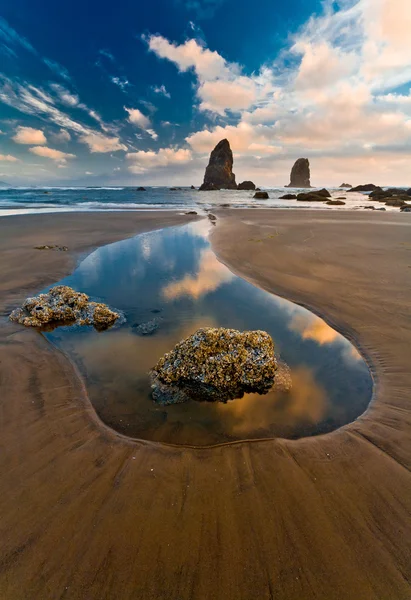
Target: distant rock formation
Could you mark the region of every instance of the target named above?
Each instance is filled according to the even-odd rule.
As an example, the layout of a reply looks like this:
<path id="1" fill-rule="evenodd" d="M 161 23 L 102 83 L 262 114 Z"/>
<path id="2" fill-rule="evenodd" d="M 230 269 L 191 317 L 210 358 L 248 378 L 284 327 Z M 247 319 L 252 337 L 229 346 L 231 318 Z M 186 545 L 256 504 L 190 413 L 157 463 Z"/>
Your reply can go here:
<path id="1" fill-rule="evenodd" d="M 263 191 L 256 191 L 256 192 L 253 197 L 255 199 L 269 199 L 269 196 L 267 192 Z"/>
<path id="2" fill-rule="evenodd" d="M 209 163 L 206 169 L 203 183 L 199 189 L 202 191 L 208 191 L 224 189 L 237 189 L 237 186 L 234 173 L 232 172 L 233 162 L 233 156 L 228 139 L 222 139 L 217 145 L 211 153 Z"/>
<path id="3" fill-rule="evenodd" d="M 146 191 L 146 188 L 142 186 L 141 186 L 137 188 L 136 191 Z"/>
<path id="4" fill-rule="evenodd" d="M 351 185 L 347 183 L 343 183 L 338 187 L 343 188 L 352 188 L 352 185 Z"/>
<path id="5" fill-rule="evenodd" d="M 237 189 L 239 190 L 243 190 L 254 191 L 256 188 L 255 184 L 251 181 L 244 181 L 241 183 L 239 183 Z"/>
<path id="6" fill-rule="evenodd" d="M 299 158 L 295 163 L 292 168 L 290 178 L 290 184 L 285 187 L 306 188 L 311 188 L 310 179 L 310 171 L 309 160 L 306 158 Z"/>
<path id="7" fill-rule="evenodd" d="M 190 189 L 193 190 L 197 189 L 194 187 L 196 186 L 191 185 Z"/>
<path id="8" fill-rule="evenodd" d="M 369 192 L 373 191 L 379 187 L 371 183 L 370 184 L 366 184 L 357 186 L 348 190 L 350 192 Z"/>

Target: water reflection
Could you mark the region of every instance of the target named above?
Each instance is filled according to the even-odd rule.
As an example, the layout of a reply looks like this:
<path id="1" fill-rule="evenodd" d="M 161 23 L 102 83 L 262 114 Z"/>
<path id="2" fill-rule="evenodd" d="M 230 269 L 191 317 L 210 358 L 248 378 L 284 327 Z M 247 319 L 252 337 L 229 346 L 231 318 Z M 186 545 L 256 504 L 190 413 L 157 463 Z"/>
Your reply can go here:
<path id="1" fill-rule="evenodd" d="M 330 431 L 354 419 L 365 410 L 371 396 L 372 384 L 368 369 L 358 352 L 346 339 L 309 311 L 257 288 L 235 276 L 217 260 L 208 243 L 206 233 L 207 223 L 201 223 L 149 233 L 101 248 L 85 259 L 74 273 L 62 282 L 124 311 L 126 323 L 101 334 L 90 328 L 60 328 L 46 335 L 74 359 L 84 375 L 92 403 L 103 421 L 119 431 L 136 437 L 180 444 L 210 444 L 239 439 L 278 436 L 293 438 Z M 148 372 L 158 359 L 184 337 L 205 326 L 221 326 L 239 329 L 265 329 L 273 336 L 277 353 L 291 368 L 293 386 L 290 392 L 271 392 L 264 396 L 250 394 L 226 404 L 192 403 L 159 408 L 151 399 Z M 137 336 L 133 325 L 149 321 L 159 317 L 159 329 L 151 336 Z"/>

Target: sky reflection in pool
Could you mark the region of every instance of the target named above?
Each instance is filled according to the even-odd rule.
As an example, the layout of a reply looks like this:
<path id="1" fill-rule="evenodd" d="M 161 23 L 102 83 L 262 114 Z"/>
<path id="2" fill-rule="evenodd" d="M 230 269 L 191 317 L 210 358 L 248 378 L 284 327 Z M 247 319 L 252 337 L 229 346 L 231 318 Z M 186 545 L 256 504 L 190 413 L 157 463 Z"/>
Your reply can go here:
<path id="1" fill-rule="evenodd" d="M 45 335 L 73 359 L 84 376 L 92 404 L 102 420 L 117 431 L 134 437 L 178 444 L 205 445 L 250 438 L 279 437 L 295 438 L 328 432 L 351 421 L 364 412 L 372 395 L 372 381 L 367 365 L 353 345 L 314 314 L 290 302 L 263 291 L 233 274 L 217 260 L 207 240 L 208 222 L 200 222 L 143 234 L 96 250 L 83 261 L 72 275 L 61 281 L 124 312 L 126 323 L 101 333 L 89 327 L 61 327 Z M 160 408 L 152 401 L 148 372 L 158 359 L 184 337 L 205 326 L 223 326 L 241 330 L 264 329 L 274 338 L 276 352 L 291 368 L 293 387 L 290 393 L 249 394 L 225 404 L 193 402 Z M 159 326 L 153 335 L 138 336 L 133 325 L 145 323 L 156 318 Z"/>

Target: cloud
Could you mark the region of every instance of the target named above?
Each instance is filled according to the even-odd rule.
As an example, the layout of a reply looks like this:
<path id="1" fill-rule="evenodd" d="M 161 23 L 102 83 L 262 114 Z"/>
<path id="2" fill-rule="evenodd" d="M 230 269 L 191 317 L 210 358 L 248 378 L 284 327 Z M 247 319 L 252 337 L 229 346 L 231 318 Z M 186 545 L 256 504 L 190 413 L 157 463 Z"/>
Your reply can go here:
<path id="1" fill-rule="evenodd" d="M 25 37 L 17 33 L 7 22 L 4 18 L 0 17 L 0 39 L 4 40 L 8 44 L 12 46 L 18 46 L 24 49 L 33 54 L 37 54 L 35 49 Z"/>
<path id="2" fill-rule="evenodd" d="M 49 68 L 53 73 L 59 76 L 67 81 L 70 81 L 71 79 L 70 75 L 67 69 L 61 65 L 57 62 L 44 57 L 43 61 Z"/>
<path id="3" fill-rule="evenodd" d="M 127 87 L 131 86 L 130 85 L 129 81 L 124 77 L 111 76 L 110 78 L 112 82 L 113 83 L 119 87 L 123 91 L 125 91 Z"/>
<path id="4" fill-rule="evenodd" d="M 169 93 L 164 85 L 159 85 L 161 86 L 152 86 L 152 89 L 154 93 L 162 95 L 165 97 L 170 99 L 171 97 L 170 93 Z"/>
<path id="5" fill-rule="evenodd" d="M 52 83 L 50 86 L 57 95 L 60 101 L 67 106 L 71 107 L 75 107 L 79 105 L 80 101 L 78 95 L 72 93 L 60 84 Z"/>
<path id="6" fill-rule="evenodd" d="M 43 146 L 36 146 L 28 149 L 29 151 L 34 154 L 41 157 L 48 158 L 56 162 L 64 165 L 68 159 L 72 159 L 77 157 L 75 155 L 66 153 L 58 150 Z"/>
<path id="7" fill-rule="evenodd" d="M 189 149 L 162 148 L 158 152 L 148 151 L 139 151 L 126 154 L 126 158 L 129 163 L 128 170 L 134 173 L 141 173 L 154 168 L 187 163 L 191 160 L 192 155 Z"/>
<path id="8" fill-rule="evenodd" d="M 98 51 L 100 55 L 103 56 L 108 59 L 113 63 L 115 62 L 115 58 L 112 53 L 105 49 L 102 49 Z"/>
<path id="9" fill-rule="evenodd" d="M 99 133 L 93 132 L 89 132 L 84 134 L 79 137 L 79 141 L 88 145 L 91 153 L 102 153 L 115 152 L 121 150 L 125 151 L 128 149 L 127 146 L 122 143 L 118 137 L 109 137 Z"/>
<path id="10" fill-rule="evenodd" d="M 115 134 L 105 135 L 80 122 L 75 120 L 56 106 L 53 99 L 42 90 L 25 82 L 15 82 L 5 77 L 0 75 L 0 101 L 26 114 L 33 115 L 51 122 L 65 130 L 69 130 L 78 135 L 79 141 L 89 146 L 91 152 L 111 152 L 119 150 L 127 150 L 127 148 Z M 85 112 L 96 121 L 105 132 L 112 133 L 116 128 L 104 125 L 99 114 L 81 103 L 76 106 Z"/>
<path id="11" fill-rule="evenodd" d="M 231 280 L 234 276 L 224 265 L 217 260 L 214 254 L 210 249 L 206 248 L 201 253 L 198 270 L 195 275 L 187 275 L 179 281 L 169 283 L 162 291 L 162 295 L 168 300 L 173 300 L 182 296 L 188 296 L 196 300 L 208 293 L 215 291 L 224 283 Z"/>
<path id="12" fill-rule="evenodd" d="M 71 136 L 69 132 L 63 129 L 62 129 L 57 133 L 53 133 L 53 138 L 58 142 L 63 143 L 67 143 L 71 140 Z"/>
<path id="13" fill-rule="evenodd" d="M 39 145 L 43 145 L 47 144 L 47 140 L 42 130 L 31 128 L 33 127 L 18 126 L 16 130 L 16 134 L 12 138 L 16 143 L 21 144 L 25 144 L 32 145 L 34 144 Z"/>
<path id="14" fill-rule="evenodd" d="M 157 140 L 159 135 L 155 132 L 152 127 L 151 120 L 146 116 L 137 108 L 132 109 L 130 108 L 124 107 L 124 110 L 129 113 L 128 122 L 145 131 L 152 139 Z"/>
<path id="15" fill-rule="evenodd" d="M 131 124 L 135 125 L 141 129 L 145 130 L 151 126 L 151 122 L 149 118 L 144 115 L 138 108 L 133 109 L 125 107 L 124 108 L 129 115 L 128 120 Z"/>
<path id="16" fill-rule="evenodd" d="M 13 156 L 8 154 L 9 155 L 0 154 L 0 161 L 9 162 L 19 162 L 17 161 L 20 160 Z"/>

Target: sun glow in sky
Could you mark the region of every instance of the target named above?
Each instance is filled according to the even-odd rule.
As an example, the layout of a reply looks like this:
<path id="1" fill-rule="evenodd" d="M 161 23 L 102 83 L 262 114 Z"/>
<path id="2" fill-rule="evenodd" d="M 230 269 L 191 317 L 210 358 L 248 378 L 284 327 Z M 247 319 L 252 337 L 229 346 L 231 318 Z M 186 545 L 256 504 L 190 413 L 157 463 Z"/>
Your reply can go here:
<path id="1" fill-rule="evenodd" d="M 338 185 L 343 181 L 389 185 L 411 185 L 411 2 L 407 0 L 290 0 L 286 3 L 273 0 L 246 1 L 224 0 L 154 0 L 149 3 L 123 1 L 115 2 L 89 0 L 86 12 L 84 2 L 57 3 L 53 1 L 5 0 L 0 11 L 0 178 L 14 184 L 182 184 L 201 183 L 209 152 L 219 140 L 227 136 L 233 148 L 237 180 L 250 179 L 261 185 L 285 185 L 294 159 L 305 155 L 310 159 L 313 185 Z"/>

